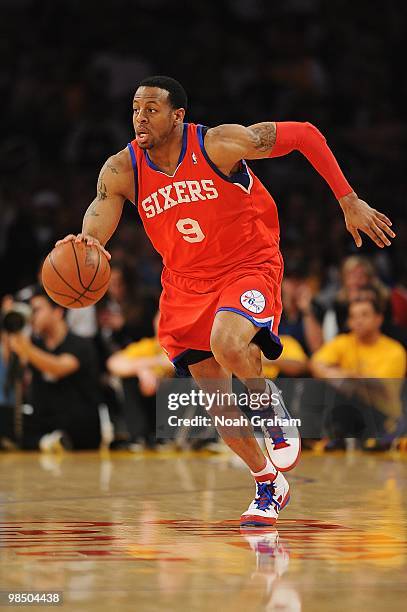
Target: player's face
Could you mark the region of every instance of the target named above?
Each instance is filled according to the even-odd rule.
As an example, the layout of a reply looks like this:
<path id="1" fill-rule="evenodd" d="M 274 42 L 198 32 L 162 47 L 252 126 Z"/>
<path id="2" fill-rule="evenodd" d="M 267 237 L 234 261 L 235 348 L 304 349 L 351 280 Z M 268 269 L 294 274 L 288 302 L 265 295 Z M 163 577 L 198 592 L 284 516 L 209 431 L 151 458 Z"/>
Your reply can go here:
<path id="1" fill-rule="evenodd" d="M 167 91 L 156 87 L 139 87 L 135 94 L 133 102 L 133 122 L 137 143 L 141 149 L 151 149 L 165 143 L 171 133 L 178 124 L 183 121 L 184 113 L 184 109 L 173 109 L 168 100 L 169 95 Z"/>
<path id="2" fill-rule="evenodd" d="M 350 330 L 358 337 L 363 338 L 380 330 L 382 320 L 382 316 L 377 313 L 370 302 L 366 301 L 367 302 L 356 302 L 350 305 L 348 322 Z"/>

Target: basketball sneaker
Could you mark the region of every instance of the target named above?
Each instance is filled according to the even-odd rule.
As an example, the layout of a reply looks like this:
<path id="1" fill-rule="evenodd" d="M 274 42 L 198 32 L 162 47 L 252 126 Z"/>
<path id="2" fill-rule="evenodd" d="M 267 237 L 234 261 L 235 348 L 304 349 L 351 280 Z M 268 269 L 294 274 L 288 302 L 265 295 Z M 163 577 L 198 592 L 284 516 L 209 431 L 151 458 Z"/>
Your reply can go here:
<path id="1" fill-rule="evenodd" d="M 261 425 L 267 451 L 271 461 L 277 470 L 284 472 L 293 469 L 298 462 L 301 450 L 301 439 L 298 427 L 292 424 L 286 425 L 281 422 L 286 421 L 292 418 L 285 405 L 280 391 L 273 381 L 266 379 L 267 392 L 272 398 L 272 404 L 262 412 L 264 420 Z M 274 420 L 278 419 L 278 422 L 272 425 L 267 423 L 267 420 Z"/>
<path id="2" fill-rule="evenodd" d="M 262 527 L 273 526 L 276 522 L 280 511 L 286 506 L 289 501 L 289 485 L 283 474 L 277 473 L 273 480 L 261 481 L 256 481 L 256 495 L 249 507 L 247 511 L 242 514 L 240 521 L 240 526 L 247 526 Z"/>

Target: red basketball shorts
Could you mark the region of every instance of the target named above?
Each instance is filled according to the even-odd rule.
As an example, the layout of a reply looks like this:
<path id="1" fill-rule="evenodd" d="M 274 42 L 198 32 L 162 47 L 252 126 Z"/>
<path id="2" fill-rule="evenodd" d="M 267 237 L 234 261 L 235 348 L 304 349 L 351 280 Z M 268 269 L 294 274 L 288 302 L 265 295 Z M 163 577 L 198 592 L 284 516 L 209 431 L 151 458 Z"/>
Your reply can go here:
<path id="1" fill-rule="evenodd" d="M 253 339 L 260 347 L 267 358 L 275 359 L 281 354 L 282 346 L 277 335 L 282 310 L 281 295 L 281 283 L 283 271 L 282 261 L 280 265 L 267 267 L 236 270 L 219 278 L 206 280 L 185 277 L 164 269 L 162 276 L 163 289 L 160 300 L 160 318 L 158 335 L 160 343 L 173 363 L 180 366 L 179 373 L 183 367 L 207 358 L 211 355 L 210 341 L 211 331 L 216 313 L 220 311 L 236 312 L 250 321 L 260 329 Z"/>

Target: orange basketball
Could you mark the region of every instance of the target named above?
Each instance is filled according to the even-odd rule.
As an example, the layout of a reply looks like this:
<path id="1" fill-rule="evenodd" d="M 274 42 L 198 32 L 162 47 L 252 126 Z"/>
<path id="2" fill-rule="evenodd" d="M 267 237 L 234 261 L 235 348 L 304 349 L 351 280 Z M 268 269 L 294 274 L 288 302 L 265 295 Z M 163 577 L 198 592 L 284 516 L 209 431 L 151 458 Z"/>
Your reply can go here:
<path id="1" fill-rule="evenodd" d="M 89 246 L 82 242 L 70 241 L 55 247 L 45 259 L 42 269 L 42 283 L 47 294 L 58 304 L 67 308 L 80 308 L 94 304 L 106 293 L 110 278 L 110 265 L 105 255 L 95 246 Z"/>

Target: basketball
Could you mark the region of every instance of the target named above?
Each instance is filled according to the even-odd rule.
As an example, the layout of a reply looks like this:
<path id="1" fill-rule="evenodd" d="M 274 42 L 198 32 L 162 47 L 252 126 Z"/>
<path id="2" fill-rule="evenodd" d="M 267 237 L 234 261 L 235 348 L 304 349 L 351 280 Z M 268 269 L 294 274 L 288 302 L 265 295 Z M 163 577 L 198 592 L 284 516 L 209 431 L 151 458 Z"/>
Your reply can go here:
<path id="1" fill-rule="evenodd" d="M 69 241 L 56 246 L 46 258 L 42 268 L 42 280 L 43 286 L 48 295 L 58 304 L 66 308 L 80 308 L 92 305 L 102 298 L 107 290 L 110 278 L 110 265 L 105 255 L 94 245 L 90 246 L 82 242 Z"/>

